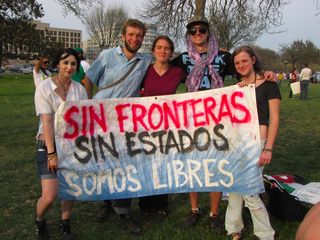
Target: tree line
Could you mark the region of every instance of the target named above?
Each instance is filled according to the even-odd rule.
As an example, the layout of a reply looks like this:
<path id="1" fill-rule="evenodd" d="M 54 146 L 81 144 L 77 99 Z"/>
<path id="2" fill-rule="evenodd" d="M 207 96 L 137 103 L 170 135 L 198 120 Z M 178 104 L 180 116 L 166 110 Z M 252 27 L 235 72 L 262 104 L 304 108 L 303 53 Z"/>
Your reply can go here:
<path id="1" fill-rule="evenodd" d="M 42 17 L 44 13 L 42 5 L 35 0 L 0 0 L 0 67 L 4 59 L 12 59 L 19 58 L 23 60 L 27 60 L 34 59 L 39 53 L 51 56 L 57 49 L 62 47 L 64 44 L 51 41 L 48 33 L 36 30 L 35 25 L 32 20 Z"/>
<path id="2" fill-rule="evenodd" d="M 193 15 L 205 15 L 211 24 L 212 30 L 217 38 L 220 47 L 231 49 L 242 44 L 252 44 L 265 32 L 281 32 L 282 16 L 281 8 L 291 2 L 287 0 L 265 1 L 259 0 L 145 0 L 140 9 L 136 9 L 137 15 L 145 21 L 157 25 L 159 33 L 168 35 L 177 42 L 184 38 L 186 21 Z M 64 43 L 57 43 L 50 40 L 50 34 L 36 30 L 32 20 L 41 17 L 45 14 L 41 5 L 35 0 L 0 0 L 1 4 L 0 9 L 0 65 L 5 58 L 33 59 L 39 53 L 50 56 L 59 48 L 64 46 Z M 64 14 L 72 13 L 78 17 L 85 25 L 91 39 L 95 41 L 101 50 L 114 46 L 119 38 L 122 23 L 129 18 L 129 14 L 124 6 L 106 6 L 103 0 L 54 0 L 63 7 Z M 298 67 L 304 63 L 319 63 L 319 49 L 310 41 L 296 40 L 289 44 L 280 45 L 280 53 L 258 47 L 256 49 L 266 68 L 276 70 L 288 70 L 294 67 Z M 6 51 L 9 44 L 15 49 L 25 49 L 21 52 Z"/>

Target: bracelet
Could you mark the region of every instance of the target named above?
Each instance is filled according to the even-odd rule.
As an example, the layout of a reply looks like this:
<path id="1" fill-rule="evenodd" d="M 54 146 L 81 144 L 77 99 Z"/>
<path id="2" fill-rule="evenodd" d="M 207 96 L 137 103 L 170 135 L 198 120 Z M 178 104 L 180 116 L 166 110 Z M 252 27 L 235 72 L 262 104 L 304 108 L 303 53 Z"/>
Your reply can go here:
<path id="1" fill-rule="evenodd" d="M 49 155 L 48 154 L 47 159 L 48 162 L 52 161 L 52 160 L 57 158 L 57 154 L 55 153 L 51 154 L 53 155 Z"/>
<path id="2" fill-rule="evenodd" d="M 47 154 L 48 156 L 56 154 L 56 151 L 54 151 L 52 152 Z"/>
<path id="3" fill-rule="evenodd" d="M 270 152 L 272 152 L 272 149 L 266 148 L 264 148 L 263 151 Z"/>

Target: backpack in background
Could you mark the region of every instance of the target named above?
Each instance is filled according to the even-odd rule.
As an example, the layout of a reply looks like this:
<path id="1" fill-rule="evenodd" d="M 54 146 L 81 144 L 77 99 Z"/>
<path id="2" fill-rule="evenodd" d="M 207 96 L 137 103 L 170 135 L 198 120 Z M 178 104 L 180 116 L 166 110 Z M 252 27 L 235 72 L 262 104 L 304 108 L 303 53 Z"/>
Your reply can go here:
<path id="1" fill-rule="evenodd" d="M 306 205 L 301 202 L 295 197 L 289 193 L 275 180 L 269 178 L 264 175 L 264 181 L 266 193 L 267 196 L 261 196 L 270 214 L 275 217 L 287 221 L 302 221 L 309 209 Z"/>

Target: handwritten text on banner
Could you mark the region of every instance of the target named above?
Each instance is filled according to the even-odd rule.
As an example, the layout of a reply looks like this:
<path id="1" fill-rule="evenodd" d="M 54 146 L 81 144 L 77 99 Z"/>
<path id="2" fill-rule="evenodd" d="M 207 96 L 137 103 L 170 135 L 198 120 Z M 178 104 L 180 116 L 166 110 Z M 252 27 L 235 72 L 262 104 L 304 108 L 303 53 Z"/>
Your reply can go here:
<path id="1" fill-rule="evenodd" d="M 261 171 L 257 165 L 260 149 L 260 139 L 254 87 L 244 87 L 232 86 L 214 90 L 166 96 L 138 98 L 91 100 L 75 102 L 67 102 L 61 105 L 55 119 L 56 145 L 59 157 L 59 190 L 61 199 L 94 200 L 128 198 L 148 195 L 197 191 L 234 191 L 250 194 L 256 193 L 263 190 Z"/>

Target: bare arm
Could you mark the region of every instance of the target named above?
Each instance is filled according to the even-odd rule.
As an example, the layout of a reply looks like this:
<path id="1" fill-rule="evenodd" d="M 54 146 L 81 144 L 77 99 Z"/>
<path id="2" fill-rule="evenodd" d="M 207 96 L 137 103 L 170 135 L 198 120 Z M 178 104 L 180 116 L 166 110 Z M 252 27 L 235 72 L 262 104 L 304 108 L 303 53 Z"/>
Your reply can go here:
<path id="1" fill-rule="evenodd" d="M 270 163 L 272 158 L 272 151 L 274 143 L 275 142 L 278 131 L 279 125 L 280 105 L 280 99 L 272 99 L 268 101 L 269 105 L 270 119 L 269 125 L 267 133 L 267 138 L 265 146 L 265 151 L 262 152 L 259 159 L 259 165 L 265 165 Z"/>
<path id="2" fill-rule="evenodd" d="M 303 220 L 301 224 L 300 224 L 296 234 L 295 240 L 319 240 L 320 238 L 320 232 L 319 228 L 320 224 L 320 203 L 318 203 L 312 207 L 307 214 Z"/>
<path id="3" fill-rule="evenodd" d="M 86 75 L 83 81 L 84 82 L 84 86 L 86 90 L 88 98 L 89 99 L 93 98 L 92 97 L 93 88 L 93 84 L 89 78 L 86 76 L 88 75 Z"/>
<path id="4" fill-rule="evenodd" d="M 48 170 L 53 171 L 57 171 L 58 159 L 56 152 L 55 147 L 54 141 L 55 143 L 54 136 L 53 115 L 51 114 L 41 114 L 41 118 L 43 125 L 43 130 L 46 144 L 47 148 L 48 158 Z"/>

